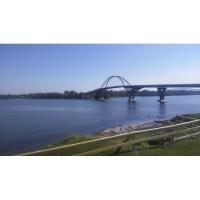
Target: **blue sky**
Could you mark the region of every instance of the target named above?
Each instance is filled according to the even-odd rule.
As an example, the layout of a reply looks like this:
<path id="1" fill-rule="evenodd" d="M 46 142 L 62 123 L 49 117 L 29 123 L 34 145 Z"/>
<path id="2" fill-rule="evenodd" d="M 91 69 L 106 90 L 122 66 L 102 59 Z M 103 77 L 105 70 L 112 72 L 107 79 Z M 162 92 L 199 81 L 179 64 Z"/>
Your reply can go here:
<path id="1" fill-rule="evenodd" d="M 66 90 L 87 91 L 99 87 L 108 76 L 115 75 L 119 75 L 125 77 L 131 84 L 176 83 L 200 83 L 200 45 L 124 45 L 48 45 L 10 45 L 2 44 L 0 47 L 0 94 L 6 94 L 10 93 L 14 94 L 36 92 L 63 92 Z M 118 84 L 114 80 L 111 84 Z"/>

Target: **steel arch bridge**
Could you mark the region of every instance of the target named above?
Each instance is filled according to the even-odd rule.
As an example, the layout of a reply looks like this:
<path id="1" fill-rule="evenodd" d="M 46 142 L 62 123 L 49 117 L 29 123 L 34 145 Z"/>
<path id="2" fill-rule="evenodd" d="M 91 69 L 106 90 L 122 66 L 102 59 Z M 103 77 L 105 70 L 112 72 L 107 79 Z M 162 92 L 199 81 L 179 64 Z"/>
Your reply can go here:
<path id="1" fill-rule="evenodd" d="M 107 78 L 103 83 L 101 87 L 102 88 L 107 88 L 108 87 L 108 83 L 114 78 L 116 78 L 120 80 L 123 86 L 128 85 L 130 85 L 130 83 L 124 78 L 120 76 L 111 76 Z"/>
<path id="2" fill-rule="evenodd" d="M 135 97 L 138 92 L 139 91 L 144 88 L 157 88 L 159 99 L 158 101 L 163 102 L 164 102 L 165 98 L 165 93 L 168 87 L 169 88 L 200 88 L 200 84 L 199 83 L 191 84 L 163 84 L 137 85 L 133 85 L 129 83 L 126 79 L 120 76 L 110 76 L 102 83 L 101 87 L 89 92 L 85 93 L 85 97 L 87 98 L 100 100 L 98 99 L 108 99 L 109 97 L 107 91 L 108 90 L 113 89 L 124 88 L 129 99 L 130 100 L 135 100 Z M 113 86 L 109 86 L 109 82 L 115 78 L 119 80 L 121 84 L 119 85 Z"/>
<path id="3" fill-rule="evenodd" d="M 131 85 L 126 79 L 120 76 L 111 76 L 107 78 L 103 83 L 101 87 L 96 94 L 96 99 L 99 99 L 103 97 L 104 99 L 108 98 L 106 91 L 109 89 L 124 88 L 128 97 L 129 97 L 129 100 L 134 99 L 135 99 L 135 94 L 142 88 L 133 87 L 135 88 L 127 87 Z M 115 78 L 119 80 L 122 84 L 123 85 L 115 86 L 108 86 L 110 81 Z"/>

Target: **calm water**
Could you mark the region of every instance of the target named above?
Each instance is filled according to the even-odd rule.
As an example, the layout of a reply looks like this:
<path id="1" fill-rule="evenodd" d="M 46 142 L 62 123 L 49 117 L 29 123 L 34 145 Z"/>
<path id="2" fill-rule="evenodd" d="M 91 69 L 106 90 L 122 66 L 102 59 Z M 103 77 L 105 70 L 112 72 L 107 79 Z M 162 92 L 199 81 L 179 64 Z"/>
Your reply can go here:
<path id="1" fill-rule="evenodd" d="M 178 114 L 195 113 L 200 112 L 200 96 L 179 96 L 175 97 L 167 97 L 165 103 L 161 104 L 157 102 L 158 97 L 137 97 L 136 102 L 128 102 L 126 98 L 118 98 L 105 101 L 75 100 L 0 100 L 0 155 L 10 155 L 40 148 L 49 143 L 66 138 L 69 135 L 76 133 L 82 134 L 93 133 L 101 129 L 132 122 L 139 123 L 139 122 L 168 118 Z"/>

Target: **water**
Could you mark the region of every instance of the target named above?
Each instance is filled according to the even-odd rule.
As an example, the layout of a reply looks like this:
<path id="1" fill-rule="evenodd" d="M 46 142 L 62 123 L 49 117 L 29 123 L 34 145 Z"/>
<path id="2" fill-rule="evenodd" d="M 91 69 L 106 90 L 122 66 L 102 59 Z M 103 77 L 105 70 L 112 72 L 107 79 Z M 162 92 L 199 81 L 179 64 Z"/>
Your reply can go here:
<path id="1" fill-rule="evenodd" d="M 176 115 L 200 112 L 200 96 L 177 96 L 175 97 L 167 97 L 165 103 L 161 104 L 157 102 L 158 97 L 137 97 L 136 102 L 128 102 L 126 98 L 117 98 L 104 101 L 86 100 L 0 100 L 0 155 L 11 155 L 32 150 L 35 150 L 55 141 L 63 139 L 70 135 L 75 133 L 84 134 L 93 133 L 101 129 L 107 128 L 132 122 L 136 123 L 158 119 L 170 118 Z"/>

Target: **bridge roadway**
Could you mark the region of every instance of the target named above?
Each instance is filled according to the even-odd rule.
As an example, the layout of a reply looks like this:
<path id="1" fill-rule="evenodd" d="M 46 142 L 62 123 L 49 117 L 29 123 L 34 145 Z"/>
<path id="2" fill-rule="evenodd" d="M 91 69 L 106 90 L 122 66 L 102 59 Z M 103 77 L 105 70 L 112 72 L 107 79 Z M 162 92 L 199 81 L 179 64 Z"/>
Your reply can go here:
<path id="1" fill-rule="evenodd" d="M 100 96 L 102 96 L 103 92 L 107 91 L 105 90 L 114 89 L 123 88 L 127 91 L 129 98 L 129 100 L 134 100 L 135 98 L 136 93 L 140 90 L 144 88 L 156 88 L 158 89 L 158 93 L 160 97 L 159 101 L 162 102 L 164 102 L 165 98 L 165 92 L 167 88 L 200 88 L 200 84 L 148 84 L 150 85 L 144 84 L 146 85 L 122 85 L 112 86 L 102 87 L 94 90 L 87 93 L 85 94 L 95 94 L 96 98 L 94 99 L 99 99 Z"/>
<path id="2" fill-rule="evenodd" d="M 110 89 L 125 88 L 200 88 L 200 84 L 151 84 L 149 85 L 124 85 L 114 86 L 110 86 L 102 88 L 98 88 L 98 89 L 92 91 L 102 90 L 100 89 L 106 89 L 106 90 Z"/>

